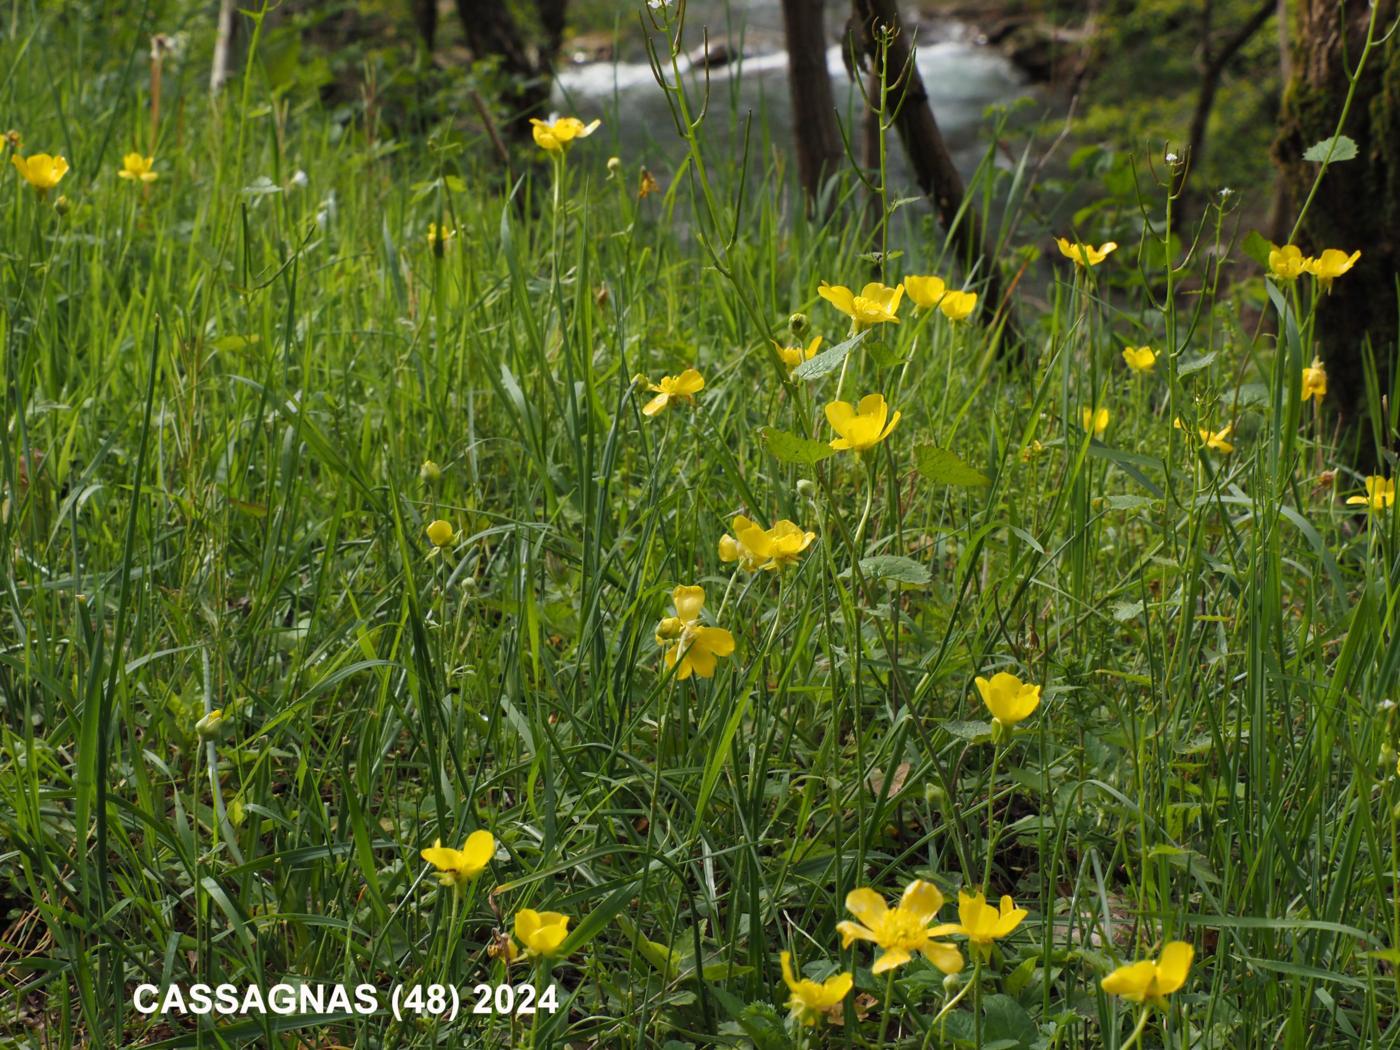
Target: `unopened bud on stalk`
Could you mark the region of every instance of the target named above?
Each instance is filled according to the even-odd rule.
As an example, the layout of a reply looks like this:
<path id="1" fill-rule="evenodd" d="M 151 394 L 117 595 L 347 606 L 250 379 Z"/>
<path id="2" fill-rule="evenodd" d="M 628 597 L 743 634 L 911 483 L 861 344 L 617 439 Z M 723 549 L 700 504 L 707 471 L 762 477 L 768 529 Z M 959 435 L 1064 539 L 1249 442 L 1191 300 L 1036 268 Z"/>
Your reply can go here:
<path id="1" fill-rule="evenodd" d="M 794 313 L 790 315 L 788 323 L 790 331 L 794 337 L 800 337 L 804 334 L 808 327 L 809 322 L 807 316 L 802 313 Z"/>
<path id="2" fill-rule="evenodd" d="M 200 739 L 205 741 L 216 740 L 222 735 L 226 724 L 223 709 L 214 709 L 199 719 L 195 726 L 196 733 Z"/>

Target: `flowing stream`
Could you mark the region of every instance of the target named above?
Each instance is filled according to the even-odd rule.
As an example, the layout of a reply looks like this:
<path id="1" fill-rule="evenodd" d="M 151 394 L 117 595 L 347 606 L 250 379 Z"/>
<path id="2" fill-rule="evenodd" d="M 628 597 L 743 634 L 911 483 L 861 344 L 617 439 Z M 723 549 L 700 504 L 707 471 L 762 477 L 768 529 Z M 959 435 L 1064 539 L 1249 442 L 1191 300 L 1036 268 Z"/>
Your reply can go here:
<path id="1" fill-rule="evenodd" d="M 753 112 L 755 133 L 766 131 L 776 149 L 790 145 L 791 113 L 780 5 L 776 0 L 690 0 L 686 21 L 686 43 L 693 53 L 701 47 L 702 28 L 708 28 L 711 50 L 724 46 L 736 59 L 710 69 L 710 136 L 716 124 L 732 135 L 736 121 Z M 559 107 L 584 114 L 601 115 L 613 128 L 622 149 L 660 166 L 674 161 L 681 152 L 668 104 L 643 53 L 637 6 L 629 4 L 619 20 L 615 55 L 592 61 L 586 50 L 577 49 L 572 63 L 561 69 L 557 90 Z M 986 143 L 977 141 L 987 107 L 1011 102 L 1033 92 L 1022 73 L 999 51 L 976 44 L 967 26 L 952 24 L 918 27 L 918 65 L 944 136 L 958 166 L 968 175 L 980 160 Z M 827 60 L 842 122 L 857 149 L 861 99 L 848 78 L 838 37 L 850 5 L 839 0 L 828 4 L 826 28 L 829 41 Z M 704 71 L 683 60 L 682 67 L 698 97 L 703 90 Z M 891 160 L 896 177 L 905 170 L 892 139 Z"/>

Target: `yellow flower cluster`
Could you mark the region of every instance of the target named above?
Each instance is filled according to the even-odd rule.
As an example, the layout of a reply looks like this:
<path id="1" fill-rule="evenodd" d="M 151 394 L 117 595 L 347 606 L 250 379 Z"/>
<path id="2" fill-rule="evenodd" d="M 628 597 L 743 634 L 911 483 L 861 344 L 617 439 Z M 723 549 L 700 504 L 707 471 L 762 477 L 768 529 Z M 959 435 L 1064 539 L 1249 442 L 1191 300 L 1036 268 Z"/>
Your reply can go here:
<path id="1" fill-rule="evenodd" d="M 420 855 L 434 870 L 440 885 L 460 893 L 481 874 L 495 857 L 497 843 L 493 834 L 485 829 L 472 832 L 460 849 L 444 847 L 439 839 L 435 840 L 433 846 L 423 849 Z M 562 913 L 522 908 L 515 914 L 513 939 L 506 938 L 499 952 L 508 964 L 522 958 L 550 958 L 558 955 L 567 936 L 570 918 Z"/>
<path id="2" fill-rule="evenodd" d="M 818 294 L 851 319 L 853 334 L 878 324 L 899 323 L 898 311 L 905 293 L 921 309 L 938 308 L 950 322 L 966 320 L 975 310 L 978 298 L 975 292 L 947 289 L 945 281 L 941 277 L 912 275 L 893 288 L 878 282 L 867 283 L 857 292 L 846 286 L 821 283 Z"/>
<path id="3" fill-rule="evenodd" d="M 1325 291 L 1330 291 L 1332 281 L 1350 271 L 1362 254 L 1359 250 L 1350 254 L 1338 249 L 1326 249 L 1318 257 L 1305 257 L 1299 247 L 1289 244 L 1269 251 L 1268 260 L 1270 273 L 1279 281 L 1294 281 L 1304 273 L 1312 274 Z"/>
<path id="4" fill-rule="evenodd" d="M 727 629 L 702 625 L 699 618 L 705 602 L 705 593 L 702 587 L 693 585 L 679 585 L 671 592 L 675 615 L 661 619 L 656 630 L 656 642 L 665 648 L 664 662 L 667 669 L 674 668 L 676 678 L 683 681 L 691 677 L 710 678 L 714 675 L 719 657 L 729 657 L 735 650 L 735 640 Z"/>
<path id="5" fill-rule="evenodd" d="M 777 571 L 796 563 L 800 554 L 808 548 L 815 539 L 815 532 L 806 531 L 790 520 L 782 519 L 766 530 L 743 515 L 735 515 L 731 524 L 733 535 L 726 532 L 719 541 L 719 555 L 722 562 L 729 563 L 737 562 L 745 571 L 752 572 L 760 570 Z"/>

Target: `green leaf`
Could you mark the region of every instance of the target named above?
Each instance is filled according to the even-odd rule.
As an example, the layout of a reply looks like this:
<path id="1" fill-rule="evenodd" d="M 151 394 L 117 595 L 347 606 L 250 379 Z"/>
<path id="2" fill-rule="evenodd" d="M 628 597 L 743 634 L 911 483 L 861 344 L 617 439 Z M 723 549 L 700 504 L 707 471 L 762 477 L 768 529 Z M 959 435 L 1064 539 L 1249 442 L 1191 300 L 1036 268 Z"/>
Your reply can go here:
<path id="1" fill-rule="evenodd" d="M 763 439 L 770 452 L 781 462 L 810 466 L 834 455 L 836 451 L 827 444 L 798 436 L 773 427 L 767 427 L 761 431 Z"/>
<path id="2" fill-rule="evenodd" d="M 1140 600 L 1133 602 L 1120 601 L 1113 604 L 1112 613 L 1114 620 L 1121 623 L 1125 623 L 1135 619 L 1143 613 L 1145 607 L 1143 602 Z"/>
<path id="3" fill-rule="evenodd" d="M 1277 247 L 1265 238 L 1257 231 L 1250 231 L 1242 243 L 1242 247 L 1246 255 L 1262 267 L 1268 268 L 1269 263 L 1269 253 Z"/>
<path id="4" fill-rule="evenodd" d="M 1148 497 L 1126 494 L 1115 494 L 1107 497 L 1107 503 L 1110 508 L 1117 510 L 1139 510 L 1153 505 L 1156 501 Z"/>
<path id="5" fill-rule="evenodd" d="M 915 458 L 918 470 L 927 480 L 940 484 L 969 487 L 978 487 L 990 484 L 990 479 L 951 451 L 931 444 L 921 444 L 915 448 Z"/>
<path id="6" fill-rule="evenodd" d="M 862 332 L 820 353 L 796 367 L 792 373 L 793 379 L 810 380 L 824 376 L 835 370 L 844 360 L 851 351 L 863 341 L 867 332 Z"/>
<path id="7" fill-rule="evenodd" d="M 992 726 L 989 722 L 979 721 L 946 720 L 941 723 L 943 729 L 951 735 L 970 743 L 982 743 L 992 740 Z"/>
<path id="8" fill-rule="evenodd" d="M 1219 356 L 1217 351 L 1210 352 L 1181 360 L 1177 368 L 1178 379 L 1204 370 Z"/>
<path id="9" fill-rule="evenodd" d="M 240 350 L 247 346 L 256 344 L 260 342 L 260 338 L 257 334 L 243 335 L 230 334 L 214 339 L 209 345 L 211 349 L 221 352 L 236 350 Z"/>
<path id="10" fill-rule="evenodd" d="M 588 911 L 575 929 L 571 931 L 559 948 L 562 957 L 577 952 L 584 947 L 634 899 L 636 892 L 636 882 L 629 882 L 614 890 L 608 897 Z"/>
<path id="11" fill-rule="evenodd" d="M 902 584 L 919 587 L 927 586 L 933 578 L 927 566 L 904 556 L 892 555 L 877 555 L 861 559 L 859 563 L 861 573 L 868 578 L 894 580 Z"/>
<path id="12" fill-rule="evenodd" d="M 984 1000 L 984 1048 L 996 1044 L 1006 1047 L 1020 1047 L 1028 1050 L 1038 1044 L 1039 1032 L 1034 1022 L 1025 1009 L 1010 996 L 995 993 Z"/>
<path id="13" fill-rule="evenodd" d="M 1354 159 L 1359 154 L 1356 142 L 1344 134 L 1325 139 L 1315 144 L 1304 153 L 1303 160 L 1320 163 L 1332 163 Z"/>

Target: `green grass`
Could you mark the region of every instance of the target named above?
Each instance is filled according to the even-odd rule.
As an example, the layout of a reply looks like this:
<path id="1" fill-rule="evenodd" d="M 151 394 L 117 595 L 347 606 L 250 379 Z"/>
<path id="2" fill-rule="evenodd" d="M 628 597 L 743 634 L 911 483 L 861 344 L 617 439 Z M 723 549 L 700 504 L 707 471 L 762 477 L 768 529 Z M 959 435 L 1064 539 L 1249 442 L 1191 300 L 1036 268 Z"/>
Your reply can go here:
<path id="1" fill-rule="evenodd" d="M 559 171 L 524 152 L 506 180 L 478 132 L 440 127 L 429 140 L 377 123 L 373 105 L 329 111 L 297 92 L 272 95 L 255 57 L 217 104 L 206 97 L 207 20 L 165 68 L 156 182 L 147 189 L 116 178 L 121 153 L 150 146 L 145 36 L 177 7 L 105 22 L 17 3 L 7 12 L 0 103 L 30 152 L 64 152 L 73 170 L 45 200 L 4 167 L 0 261 L 4 403 L 0 705 L 0 879 L 4 1046 L 178 1046 L 278 1046 L 785 1046 L 778 951 L 791 950 L 810 977 L 855 972 L 842 1021 L 804 1034 L 810 1046 L 1123 1047 L 1140 1014 L 1098 986 L 1109 970 L 1182 938 L 1198 951 L 1187 985 L 1147 1019 L 1142 1046 L 1392 1047 L 1400 969 L 1396 868 L 1396 518 L 1344 505 L 1363 483 L 1346 465 L 1356 441 L 1390 442 L 1398 399 L 1373 389 L 1374 431 L 1338 433 L 1330 405 L 1299 404 L 1300 371 L 1313 357 L 1312 281 L 1275 289 L 1251 273 L 1228 200 L 1195 230 L 1171 230 L 1165 190 L 1140 169 L 1134 203 L 1091 209 L 1080 236 L 1122 246 L 1086 279 L 1051 241 L 1071 228 L 1061 194 L 1108 196 L 1092 163 L 1070 185 L 1035 181 L 1036 143 L 1007 143 L 1025 162 L 980 172 L 975 205 L 1027 270 L 1016 292 L 1018 333 L 903 309 L 822 377 L 788 380 L 771 347 L 797 311 L 834 347 L 848 326 L 816 288 L 873 278 L 866 190 L 846 178 L 829 221 L 805 219 L 781 142 L 728 153 L 700 131 L 657 197 L 606 175 L 612 125 L 576 145 Z M 548 974 L 519 963 L 510 979 L 555 982 L 563 1009 L 531 1018 L 229 1018 L 143 1017 L 130 1006 L 136 984 L 324 982 L 472 986 L 507 979 L 487 946 L 524 906 L 568 913 L 575 931 Z M 959 888 L 1011 894 L 1030 913 L 937 1025 L 953 991 L 925 960 L 876 978 L 870 945 L 840 946 L 845 894 L 865 885 L 892 899 L 915 877 L 940 886 L 952 922 Z M 667 675 L 654 634 L 678 583 L 704 586 L 707 617 L 734 632 L 736 651 L 705 681 Z M 824 403 L 876 391 L 904 415 L 873 453 L 787 463 L 763 428 L 827 443 Z M 718 541 L 741 511 L 766 525 L 787 517 L 818 536 L 792 569 L 749 574 L 719 560 Z M 886 279 L 933 271 L 963 283 L 918 203 L 895 210 Z M 996 746 L 972 679 L 1005 670 L 1043 686 L 1043 702 L 1012 740 Z M 419 850 L 481 828 L 498 837 L 497 858 L 460 896 L 438 887 Z M 636 373 L 656 379 L 694 365 L 707 382 L 694 402 L 645 419 Z M 1152 376 L 1130 376 L 1119 351 L 1146 343 L 1160 351 Z M 1207 452 L 1190 435 L 1234 423 L 1234 453 Z M 1091 403 L 1113 414 L 1101 440 L 1078 424 Z M 441 517 L 459 534 L 436 556 L 424 530 Z M 428 247 L 429 221 L 457 229 L 440 256 Z M 202 743 L 195 723 L 222 709 L 223 734 Z"/>

